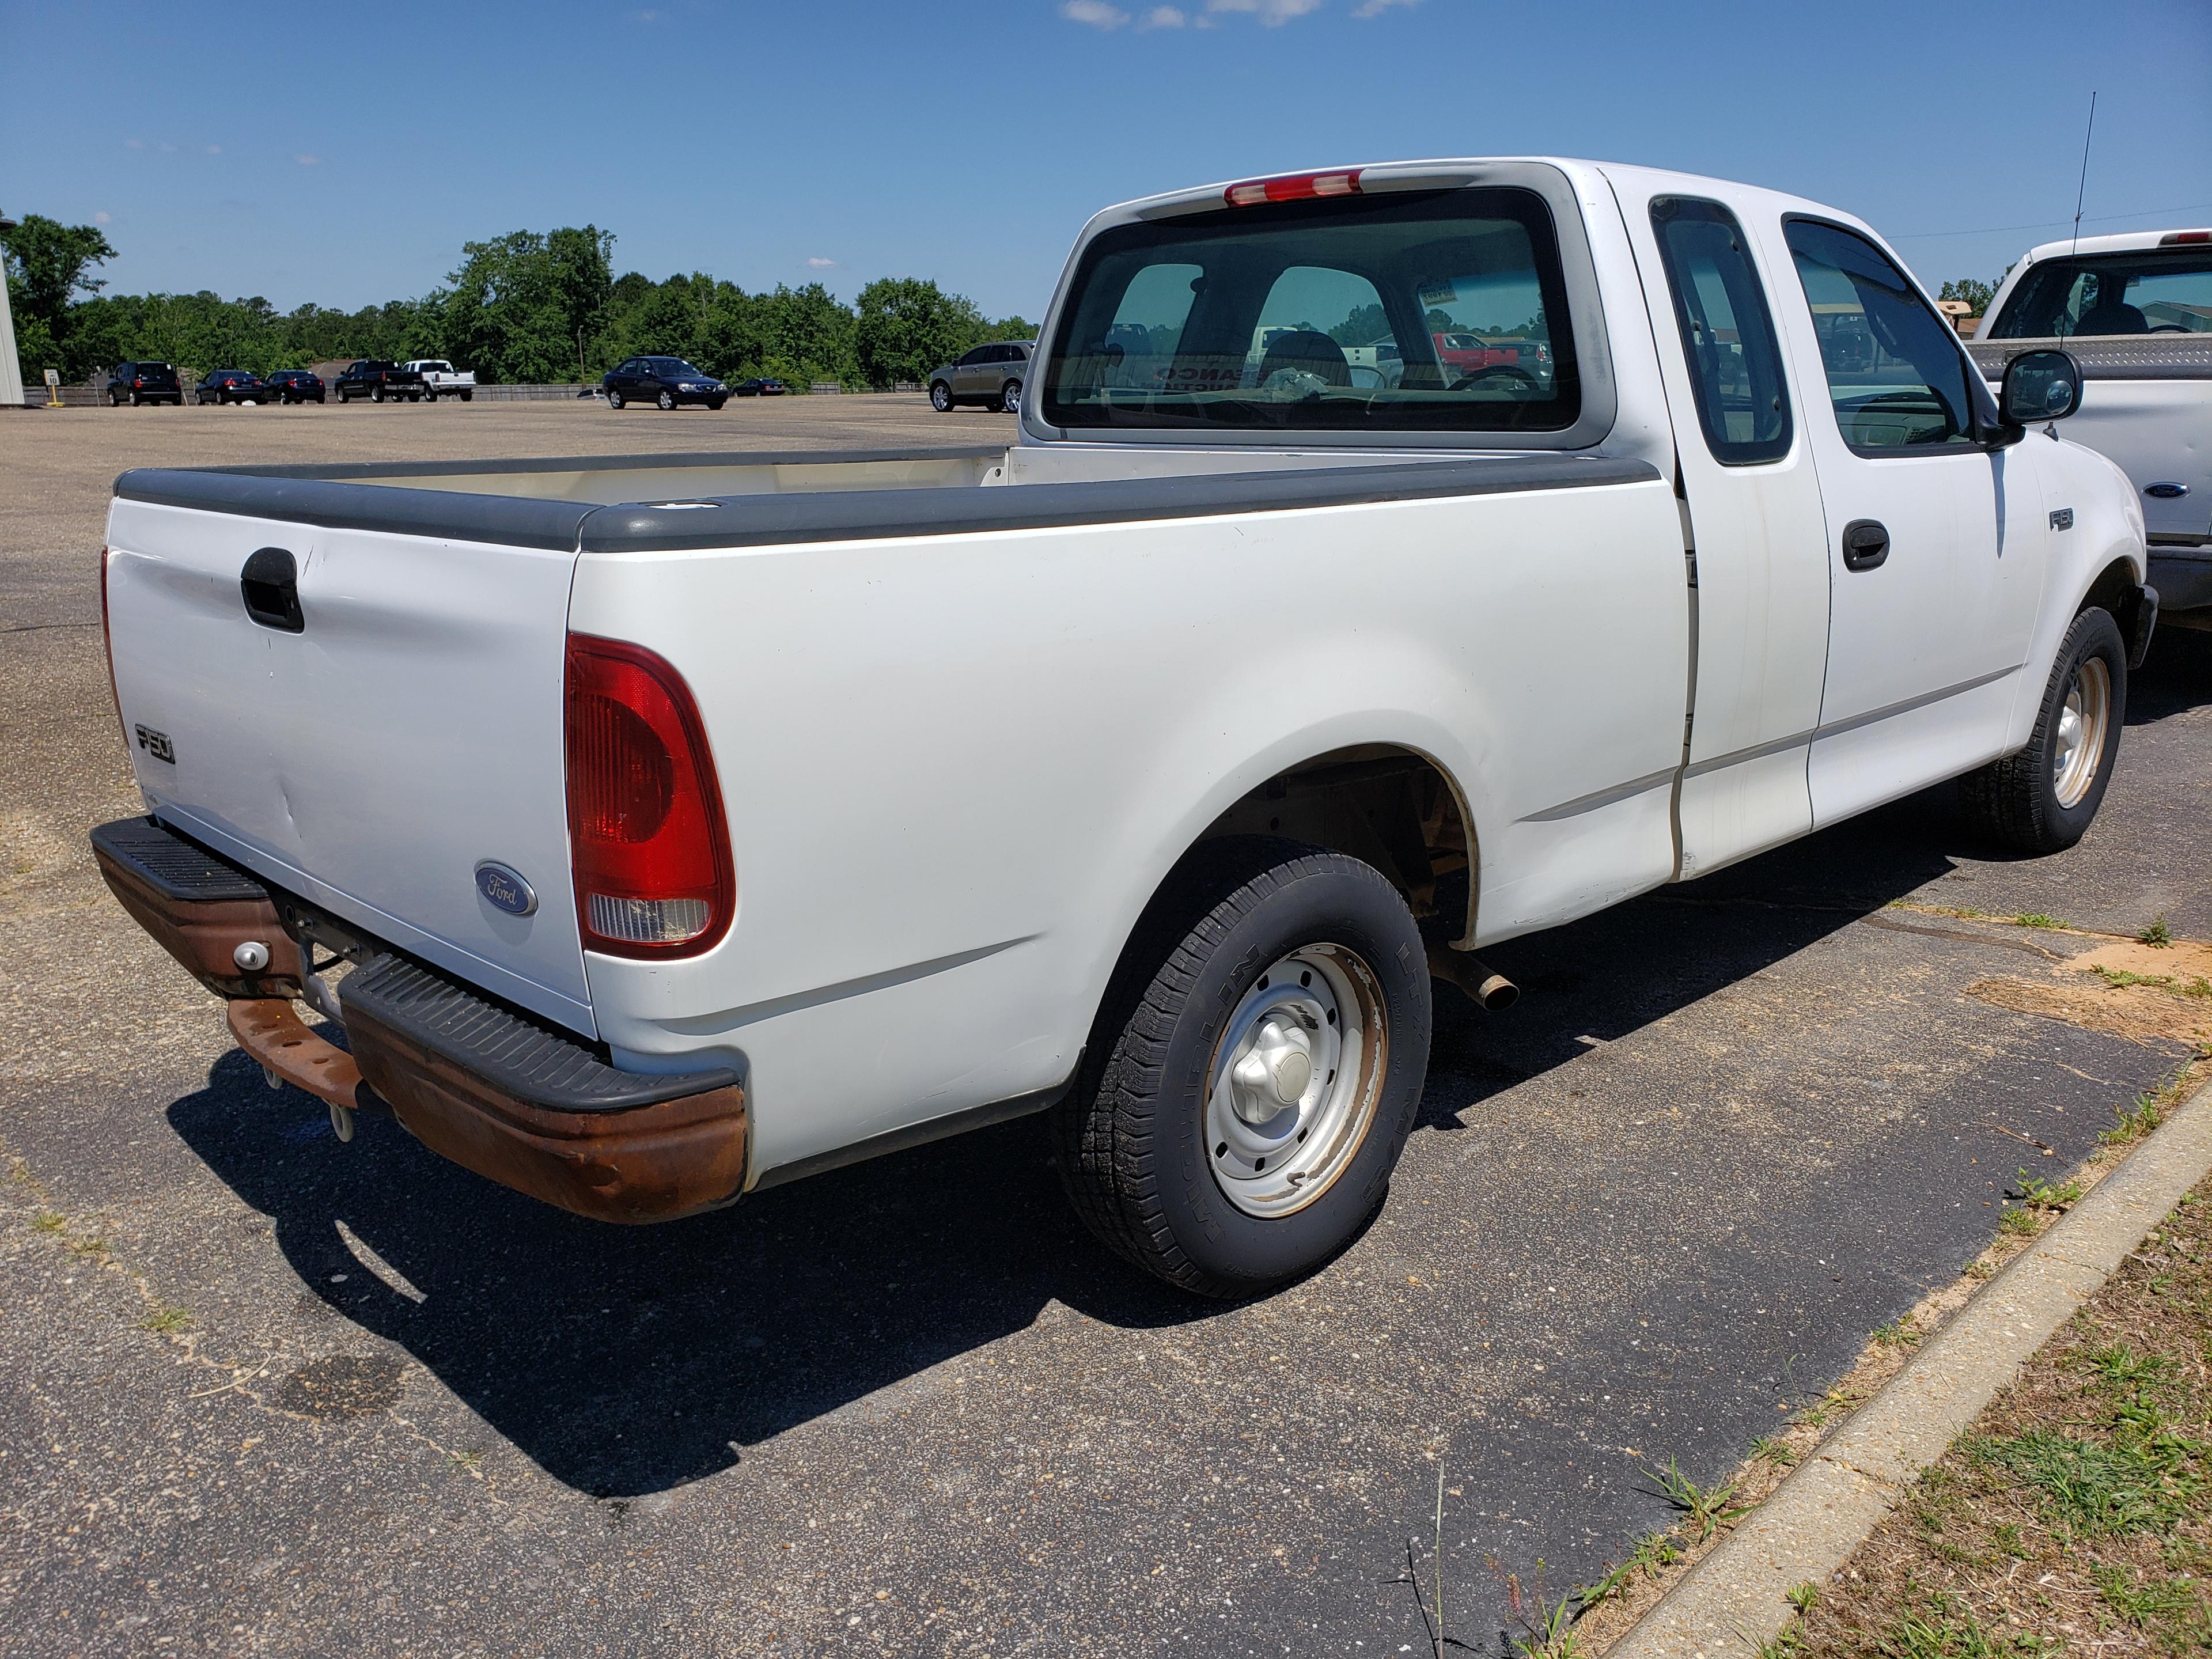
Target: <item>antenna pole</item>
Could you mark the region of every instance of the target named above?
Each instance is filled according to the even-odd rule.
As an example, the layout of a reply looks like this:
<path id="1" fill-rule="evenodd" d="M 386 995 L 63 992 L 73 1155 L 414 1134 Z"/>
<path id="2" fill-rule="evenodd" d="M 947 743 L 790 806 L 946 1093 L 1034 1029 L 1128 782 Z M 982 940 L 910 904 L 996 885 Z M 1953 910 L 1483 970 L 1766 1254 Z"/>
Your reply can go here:
<path id="1" fill-rule="evenodd" d="M 2079 228 L 2081 218 L 2086 186 L 2086 173 L 2093 136 L 2097 93 L 2093 90 L 2080 179 L 2077 186 L 2077 203 L 2074 222 L 2073 243 L 2069 247 L 2069 255 L 2078 248 Z"/>

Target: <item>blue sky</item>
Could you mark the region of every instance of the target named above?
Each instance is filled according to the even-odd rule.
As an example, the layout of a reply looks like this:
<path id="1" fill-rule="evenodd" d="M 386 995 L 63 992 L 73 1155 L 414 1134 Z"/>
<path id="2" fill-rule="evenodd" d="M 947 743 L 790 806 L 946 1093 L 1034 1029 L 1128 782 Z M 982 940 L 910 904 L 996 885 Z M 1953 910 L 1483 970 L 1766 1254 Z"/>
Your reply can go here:
<path id="1" fill-rule="evenodd" d="M 465 240 L 590 220 L 617 233 L 617 270 L 705 270 L 754 289 L 819 278 L 846 297 L 878 274 L 931 276 L 998 314 L 1042 310 L 1074 231 L 1098 205 L 1184 183 L 1426 155 L 1552 153 L 1676 166 L 1799 191 L 1862 214 L 1893 237 L 1925 279 L 1996 273 L 2029 244 L 2061 234 L 2072 211 L 2089 89 L 2100 92 L 2084 230 L 2212 224 L 2212 9 L 2203 0 L 1978 6 L 1507 3 L 1496 0 L 648 0 L 647 3 L 152 4 L 110 0 L 0 0 L 0 45 L 10 94 L 0 115 L 0 210 L 101 223 L 121 255 L 106 271 L 118 290 L 193 289 L 350 307 L 427 291 L 455 266 Z"/>

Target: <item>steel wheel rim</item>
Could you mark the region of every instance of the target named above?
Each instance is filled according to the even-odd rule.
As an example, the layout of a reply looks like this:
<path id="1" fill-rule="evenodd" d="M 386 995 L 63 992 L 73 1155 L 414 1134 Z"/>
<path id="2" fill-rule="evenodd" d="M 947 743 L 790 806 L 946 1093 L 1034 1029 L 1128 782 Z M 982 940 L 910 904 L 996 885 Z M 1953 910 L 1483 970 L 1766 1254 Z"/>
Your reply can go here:
<path id="1" fill-rule="evenodd" d="M 1354 1160 L 1373 1124 L 1388 1058 L 1387 1015 L 1375 974 L 1357 953 L 1338 945 L 1311 945 L 1290 952 L 1272 964 L 1240 1000 L 1224 1026 L 1209 1070 L 1204 1114 L 1206 1160 L 1224 1197 L 1246 1215 L 1273 1219 L 1297 1212 L 1325 1194 Z"/>
<path id="2" fill-rule="evenodd" d="M 1018 415 L 1020 410 L 1021 387 L 1019 382 L 1010 382 L 1006 390 L 1002 395 L 1002 404 L 1006 412 Z"/>
<path id="3" fill-rule="evenodd" d="M 2062 704 L 2052 760 L 2054 791 L 2062 807 L 2074 808 L 2087 795 L 2097 776 L 2111 716 L 2112 684 L 2110 671 L 2101 658 L 2089 657 L 2077 665 Z"/>

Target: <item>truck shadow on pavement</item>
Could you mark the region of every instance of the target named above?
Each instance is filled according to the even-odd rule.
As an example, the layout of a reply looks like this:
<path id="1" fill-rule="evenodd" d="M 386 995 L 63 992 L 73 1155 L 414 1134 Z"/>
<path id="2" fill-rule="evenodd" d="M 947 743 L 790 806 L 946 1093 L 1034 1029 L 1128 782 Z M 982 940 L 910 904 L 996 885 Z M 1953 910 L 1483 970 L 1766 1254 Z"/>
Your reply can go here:
<path id="1" fill-rule="evenodd" d="M 991 1345 L 1036 1322 L 1085 1318 L 1127 1330 L 1206 1322 L 1223 1310 L 1155 1285 L 1091 1243 L 1061 1198 L 1042 1119 L 1023 1120 L 763 1193 L 720 1213 L 642 1231 L 605 1226 L 550 1209 L 445 1163 L 388 1120 L 363 1119 L 351 1146 L 336 1142 L 321 1105 L 294 1090 L 271 1094 L 246 1056 L 234 1050 L 213 1067 L 207 1088 L 173 1103 L 169 1121 L 202 1159 L 272 1224 L 278 1248 L 319 1308 L 402 1348 L 551 1477 L 597 1498 L 659 1492 L 740 1464 L 746 1449 L 793 1427 L 824 1419 L 896 1433 L 902 1413 L 960 1384 L 963 1370 L 997 1363 Z M 1528 993 L 1508 1016 L 1482 1017 L 1439 985 L 1437 1035 L 1423 1123 L 1430 1131 L 1457 1131 L 1458 1112 L 1747 978 L 1949 872 L 1959 857 L 1986 858 L 1938 789 L 1714 876 L 1485 954 Z M 2137 720 L 2212 699 L 2212 678 L 2193 674 L 2131 710 Z"/>

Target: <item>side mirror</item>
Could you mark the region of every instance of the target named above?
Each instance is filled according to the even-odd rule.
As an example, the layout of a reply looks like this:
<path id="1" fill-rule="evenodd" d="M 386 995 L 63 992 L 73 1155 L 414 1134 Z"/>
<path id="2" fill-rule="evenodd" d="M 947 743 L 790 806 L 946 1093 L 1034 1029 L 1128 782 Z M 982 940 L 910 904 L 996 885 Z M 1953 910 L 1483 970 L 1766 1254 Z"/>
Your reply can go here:
<path id="1" fill-rule="evenodd" d="M 2063 418 L 2074 413 L 2080 405 L 2081 375 L 2078 364 L 2069 353 L 2060 350 L 2043 350 L 2024 353 L 2010 361 L 2004 370 L 1999 402 L 2002 417 L 2007 423 L 2021 427 Z"/>

